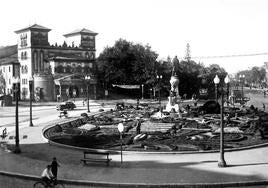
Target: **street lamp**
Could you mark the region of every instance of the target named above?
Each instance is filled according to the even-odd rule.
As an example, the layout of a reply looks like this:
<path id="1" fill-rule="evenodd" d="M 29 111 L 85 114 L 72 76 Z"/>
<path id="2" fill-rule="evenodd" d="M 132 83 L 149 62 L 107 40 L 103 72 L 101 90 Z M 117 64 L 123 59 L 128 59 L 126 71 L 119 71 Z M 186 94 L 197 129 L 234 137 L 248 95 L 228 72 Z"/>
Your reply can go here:
<path id="1" fill-rule="evenodd" d="M 140 85 L 142 86 L 142 99 L 144 99 L 144 84 Z"/>
<path id="2" fill-rule="evenodd" d="M 224 157 L 224 119 L 223 115 L 224 107 L 224 84 L 221 88 L 221 112 L 220 110 L 221 115 L 220 132 L 220 159 L 218 163 L 218 167 L 226 167 L 226 163 Z M 220 81 L 219 77 L 216 75 L 214 79 L 214 82 L 216 87 L 216 89 Z M 229 83 L 229 79 L 227 75 L 224 81 L 225 83 Z M 217 95 L 216 98 L 217 100 Z M 215 90 L 217 91 L 217 89 Z"/>
<path id="3" fill-rule="evenodd" d="M 159 97 L 158 95 L 159 100 L 160 112 L 161 110 L 161 88 L 160 84 L 161 84 L 162 75 L 157 75 L 158 82 L 159 88 L 159 92 L 158 93 Z"/>
<path id="4" fill-rule="evenodd" d="M 32 127 L 33 127 L 32 118 L 32 95 L 33 91 L 32 93 L 33 89 L 33 77 L 30 77 L 29 80 L 29 84 L 30 98 L 30 122 L 29 126 Z"/>
<path id="5" fill-rule="evenodd" d="M 118 126 L 118 130 L 120 134 L 120 139 L 121 145 L 120 143 L 121 148 L 120 146 L 121 150 L 121 166 L 123 162 L 122 149 L 122 141 L 123 143 L 122 138 L 122 134 L 124 130 L 124 126 L 123 123 L 119 123 Z"/>
<path id="6" fill-rule="evenodd" d="M 19 144 L 19 129 L 18 112 L 18 107 L 19 91 L 19 86 L 20 80 L 17 76 L 16 78 L 13 78 L 13 82 L 15 85 L 14 91 L 15 93 L 16 106 L 15 113 L 15 146 L 14 153 L 21 153 L 21 152 Z"/>
<path id="7" fill-rule="evenodd" d="M 246 75 L 243 74 L 239 75 L 239 78 L 241 83 L 242 95 L 242 99 L 244 96 L 243 87 L 245 76 Z"/>
<path id="8" fill-rule="evenodd" d="M 227 106 L 229 106 L 229 87 L 230 79 L 228 74 L 227 74 L 224 80 L 224 81 L 227 86 L 227 94 L 226 92 L 227 98 Z"/>
<path id="9" fill-rule="evenodd" d="M 88 75 L 86 75 L 85 78 L 87 86 L 87 111 L 90 112 L 89 105 L 89 84 L 91 77 Z"/>
<path id="10" fill-rule="evenodd" d="M 215 89 L 215 99 L 216 103 L 218 100 L 218 85 L 220 81 L 219 77 L 218 76 L 217 74 L 214 79 Z"/>

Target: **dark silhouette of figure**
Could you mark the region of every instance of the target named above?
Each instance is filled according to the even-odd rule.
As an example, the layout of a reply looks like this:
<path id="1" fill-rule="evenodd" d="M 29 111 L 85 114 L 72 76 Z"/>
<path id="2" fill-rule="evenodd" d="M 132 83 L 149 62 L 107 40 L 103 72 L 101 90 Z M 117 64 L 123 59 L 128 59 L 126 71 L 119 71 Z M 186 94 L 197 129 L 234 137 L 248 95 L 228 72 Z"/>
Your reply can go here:
<path id="1" fill-rule="evenodd" d="M 137 135 L 141 133 L 141 121 L 139 117 L 136 117 L 136 133 Z"/>
<path id="2" fill-rule="evenodd" d="M 60 165 L 57 160 L 56 157 L 53 157 L 53 159 L 51 165 L 51 169 L 53 176 L 54 174 L 55 179 L 57 179 L 57 175 L 58 167 L 60 167 Z"/>

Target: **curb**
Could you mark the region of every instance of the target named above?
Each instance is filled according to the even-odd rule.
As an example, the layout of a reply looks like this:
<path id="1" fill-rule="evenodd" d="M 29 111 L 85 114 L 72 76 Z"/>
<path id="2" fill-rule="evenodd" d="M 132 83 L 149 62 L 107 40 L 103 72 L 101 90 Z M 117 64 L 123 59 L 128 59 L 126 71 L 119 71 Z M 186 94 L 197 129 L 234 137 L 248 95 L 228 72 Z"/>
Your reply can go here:
<path id="1" fill-rule="evenodd" d="M 87 186 L 104 187 L 127 187 L 125 188 L 133 187 L 137 187 L 135 188 L 142 187 L 148 188 L 152 187 L 156 187 L 160 188 L 165 187 L 169 188 L 182 187 L 188 188 L 211 187 L 239 187 L 250 186 L 254 186 L 258 185 L 259 186 L 264 185 L 268 185 L 268 180 L 256 181 L 235 182 L 209 183 L 179 183 L 161 184 L 135 183 L 122 183 L 102 182 L 88 181 L 80 180 L 76 180 L 58 179 L 58 182 L 67 185 Z M 10 172 L 0 171 L 0 175 L 5 176 L 12 178 L 17 178 L 26 180 L 39 181 L 41 177 L 31 175 L 27 175 L 18 173 L 14 173 Z"/>
<path id="2" fill-rule="evenodd" d="M 63 147 L 76 150 L 80 150 L 97 151 L 104 151 L 112 153 L 119 153 L 121 152 L 117 150 L 101 149 L 86 148 L 68 145 L 60 143 L 55 142 L 50 140 L 44 136 L 44 132 L 55 125 L 48 125 L 43 128 L 42 131 L 43 138 L 44 138 L 49 141 L 48 142 L 49 144 L 61 147 Z M 207 151 L 171 151 L 167 152 L 149 151 L 123 151 L 123 153 L 128 154 L 139 154 L 137 153 L 146 154 L 193 154 L 212 153 L 217 153 L 221 151 L 219 150 L 209 150 Z M 224 152 L 231 152 L 247 150 L 259 148 L 264 147 L 268 147 L 268 143 L 262 143 L 264 144 L 260 144 L 249 146 L 241 147 L 237 148 L 225 149 Z M 106 112 L 99 112 L 101 113 L 92 114 L 95 115 L 100 114 Z M 75 121 L 73 120 L 72 120 L 68 122 Z"/>

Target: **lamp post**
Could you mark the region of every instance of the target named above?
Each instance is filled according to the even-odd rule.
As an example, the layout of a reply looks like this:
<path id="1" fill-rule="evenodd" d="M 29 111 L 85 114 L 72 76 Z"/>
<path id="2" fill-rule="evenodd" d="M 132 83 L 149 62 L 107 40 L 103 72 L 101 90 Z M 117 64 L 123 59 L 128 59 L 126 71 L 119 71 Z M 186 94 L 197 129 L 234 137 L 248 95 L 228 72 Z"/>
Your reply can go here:
<path id="1" fill-rule="evenodd" d="M 217 74 L 214 79 L 215 89 L 215 99 L 216 103 L 218 100 L 218 85 L 220 81 L 219 77 L 218 76 Z"/>
<path id="2" fill-rule="evenodd" d="M 86 82 L 87 86 L 87 112 L 90 112 L 89 105 L 89 84 L 91 77 L 88 75 L 86 76 L 85 77 Z"/>
<path id="3" fill-rule="evenodd" d="M 220 159 L 218 163 L 218 167 L 226 167 L 226 163 L 224 157 L 224 118 L 223 114 L 224 108 L 224 86 L 222 86 L 221 89 L 221 108 L 220 113 L 221 117 L 220 128 Z M 219 77 L 216 75 L 214 79 L 214 82 L 217 89 L 217 87 L 220 81 Z M 225 83 L 229 83 L 229 81 L 228 74 L 224 80 Z"/>
<path id="4" fill-rule="evenodd" d="M 124 126 L 123 123 L 119 123 L 118 126 L 118 130 L 120 134 L 120 141 L 121 145 L 120 143 L 121 155 L 121 166 L 123 162 L 122 149 L 122 141 L 123 143 L 122 138 L 122 134 L 124 130 Z"/>
<path id="5" fill-rule="evenodd" d="M 32 118 L 32 98 L 33 84 L 33 77 L 30 77 L 29 80 L 29 86 L 30 98 L 29 96 L 30 100 L 30 122 L 29 126 L 32 127 L 33 127 Z"/>
<path id="6" fill-rule="evenodd" d="M 140 85 L 142 86 L 142 99 L 144 99 L 144 84 Z"/>
<path id="7" fill-rule="evenodd" d="M 18 112 L 18 107 L 19 91 L 19 86 L 20 80 L 17 76 L 17 78 L 14 78 L 13 82 L 15 85 L 14 91 L 15 93 L 16 106 L 15 111 L 15 146 L 14 153 L 21 153 L 20 147 L 19 144 L 19 129 Z"/>
<path id="8" fill-rule="evenodd" d="M 160 108 L 161 108 L 161 88 L 160 84 L 161 84 L 162 75 L 157 75 L 158 82 L 159 88 L 158 96 L 159 100 L 159 104 Z M 160 109 L 160 110 L 161 110 L 161 109 Z"/>
<path id="9" fill-rule="evenodd" d="M 226 91 L 227 99 L 227 106 L 229 106 L 229 85 L 230 79 L 228 75 L 227 74 L 224 80 L 224 81 L 227 86 L 227 93 Z"/>
<path id="10" fill-rule="evenodd" d="M 241 84 L 242 95 L 242 99 L 244 96 L 243 87 L 245 76 L 246 75 L 243 74 L 239 75 L 239 76 Z"/>

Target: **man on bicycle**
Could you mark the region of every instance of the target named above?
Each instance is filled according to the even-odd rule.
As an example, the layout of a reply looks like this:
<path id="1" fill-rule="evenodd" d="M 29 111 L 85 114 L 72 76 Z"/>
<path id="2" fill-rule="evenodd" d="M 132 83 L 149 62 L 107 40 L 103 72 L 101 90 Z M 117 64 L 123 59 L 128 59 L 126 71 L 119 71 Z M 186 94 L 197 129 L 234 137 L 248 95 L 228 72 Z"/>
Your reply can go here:
<path id="1" fill-rule="evenodd" d="M 41 175 L 42 181 L 43 181 L 48 184 L 51 184 L 53 182 L 54 178 L 54 177 L 51 171 L 51 165 L 47 165 L 47 166 L 43 171 Z"/>

